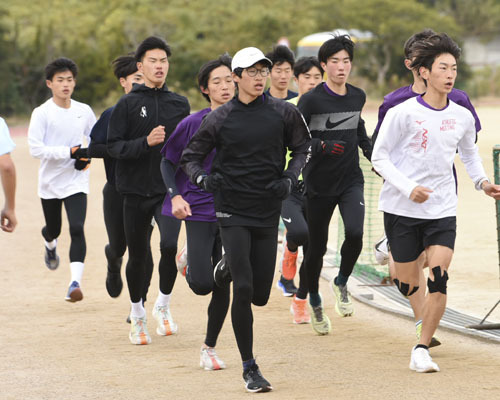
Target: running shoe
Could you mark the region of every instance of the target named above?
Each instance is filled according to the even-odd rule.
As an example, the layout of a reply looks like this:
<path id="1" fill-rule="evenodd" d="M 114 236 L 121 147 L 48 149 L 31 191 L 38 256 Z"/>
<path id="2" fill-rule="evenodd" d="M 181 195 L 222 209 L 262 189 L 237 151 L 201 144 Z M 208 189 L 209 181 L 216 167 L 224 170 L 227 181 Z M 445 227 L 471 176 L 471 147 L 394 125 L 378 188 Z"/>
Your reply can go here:
<path id="1" fill-rule="evenodd" d="M 273 389 L 271 385 L 262 375 L 256 363 L 253 366 L 243 372 L 243 378 L 245 382 L 246 391 L 255 393 L 258 392 L 267 392 Z"/>
<path id="2" fill-rule="evenodd" d="M 354 313 L 354 309 L 351 297 L 347 289 L 347 285 L 335 285 L 335 278 L 331 282 L 331 287 L 336 299 L 336 303 L 335 308 L 336 312 L 342 317 L 352 316 Z"/>
<path id="3" fill-rule="evenodd" d="M 374 248 L 374 255 L 376 260 L 378 264 L 383 265 L 384 265 L 388 264 L 389 260 L 389 249 L 387 237 L 384 234 L 381 239 L 375 243 Z"/>
<path id="4" fill-rule="evenodd" d="M 177 324 L 174 322 L 168 306 L 161 306 L 155 305 L 153 309 L 152 314 L 155 319 L 157 323 L 157 327 L 156 334 L 164 336 L 168 336 L 172 335 L 176 333 L 178 329 Z"/>
<path id="5" fill-rule="evenodd" d="M 179 272 L 182 276 L 186 276 L 187 262 L 187 245 L 184 245 L 182 249 L 178 253 L 176 257 L 176 262 L 177 268 Z"/>
<path id="6" fill-rule="evenodd" d="M 430 348 L 439 346 L 441 343 L 440 339 L 436 336 L 432 336 L 431 340 L 428 347 Z M 416 324 L 416 335 L 418 340 L 420 340 L 421 336 L 422 328 L 422 321 L 418 321 Z"/>
<path id="7" fill-rule="evenodd" d="M 50 270 L 55 270 L 58 268 L 60 259 L 56 252 L 56 248 L 55 247 L 52 251 L 46 247 L 45 248 L 46 252 L 45 253 L 45 261 L 46 267 Z"/>
<path id="8" fill-rule="evenodd" d="M 225 369 L 226 367 L 225 363 L 218 357 L 216 353 L 214 348 L 204 348 L 202 347 L 200 351 L 200 367 L 206 370 L 216 370 Z"/>
<path id="9" fill-rule="evenodd" d="M 146 317 L 141 318 L 131 317 L 131 324 L 130 329 L 129 338 L 132 344 L 141 345 L 146 345 L 151 343 L 151 338 L 148 332 L 147 328 L 147 324 Z"/>
<path id="10" fill-rule="evenodd" d="M 331 323 L 329 318 L 324 312 L 322 305 L 320 305 L 315 307 L 311 306 L 311 317 L 312 327 L 315 332 L 320 335 L 328 335 L 331 331 Z"/>
<path id="11" fill-rule="evenodd" d="M 66 301 L 73 302 L 81 301 L 83 298 L 83 294 L 80 287 L 78 282 L 74 281 L 70 284 L 65 299 Z"/>
<path id="12" fill-rule="evenodd" d="M 214 269 L 214 280 L 217 286 L 224 288 L 228 286 L 232 280 L 232 279 L 228 265 L 226 263 L 225 255 L 223 255 L 221 259 L 216 265 Z"/>
<path id="13" fill-rule="evenodd" d="M 105 253 L 107 260 L 107 265 L 106 288 L 108 293 L 110 297 L 114 298 L 118 297 L 121 293 L 123 287 L 123 283 L 120 272 L 123 259 L 122 257 L 116 258 L 113 257 L 109 244 L 105 246 Z"/>
<path id="14" fill-rule="evenodd" d="M 410 369 L 421 373 L 436 372 L 440 372 L 439 366 L 434 362 L 433 362 L 428 349 L 413 347 L 411 354 L 411 359 L 409 367 Z"/>
<path id="15" fill-rule="evenodd" d="M 280 264 L 280 270 L 282 274 L 282 277 L 288 279 L 293 280 L 296 274 L 297 266 L 297 261 L 298 251 L 291 252 L 288 248 L 286 239 L 283 244 L 284 249 L 282 253 Z"/>
<path id="16" fill-rule="evenodd" d="M 307 308 L 307 299 L 299 299 L 295 296 L 294 296 L 291 304 L 290 311 L 293 315 L 293 322 L 296 324 L 306 324 L 311 322 L 311 317 Z"/>
<path id="17" fill-rule="evenodd" d="M 294 283 L 293 278 L 292 280 L 288 280 L 283 277 L 281 274 L 280 278 L 277 283 L 277 288 L 281 290 L 284 297 L 291 297 L 297 293 L 297 289 Z"/>

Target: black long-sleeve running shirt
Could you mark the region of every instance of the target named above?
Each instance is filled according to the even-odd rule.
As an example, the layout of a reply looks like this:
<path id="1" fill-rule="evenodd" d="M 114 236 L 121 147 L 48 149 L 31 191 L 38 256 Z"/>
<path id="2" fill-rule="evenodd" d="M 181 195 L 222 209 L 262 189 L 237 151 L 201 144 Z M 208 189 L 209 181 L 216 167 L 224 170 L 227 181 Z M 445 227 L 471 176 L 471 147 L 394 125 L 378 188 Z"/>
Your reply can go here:
<path id="1" fill-rule="evenodd" d="M 241 102 L 236 98 L 208 114 L 199 129 L 183 152 L 180 164 L 193 183 L 203 171 L 202 160 L 216 147 L 216 153 L 211 172 L 223 175 L 224 183 L 214 194 L 215 208 L 219 220 L 223 224 L 231 224 L 222 220 L 227 216 L 238 215 L 245 219 L 272 220 L 280 213 L 281 200 L 275 197 L 266 187 L 271 182 L 287 175 L 295 183 L 309 156 L 310 148 L 310 134 L 302 116 L 296 107 L 289 103 L 263 95 L 247 105 Z M 291 150 L 291 159 L 285 172 L 287 148 Z"/>
<path id="2" fill-rule="evenodd" d="M 160 152 L 165 142 L 181 120 L 189 115 L 190 107 L 187 99 L 179 94 L 169 91 L 165 84 L 162 88 L 150 88 L 144 85 L 134 85 L 132 91 L 120 99 L 113 110 L 109 123 L 107 141 L 107 149 L 110 156 L 116 159 L 116 189 L 123 194 L 136 194 L 149 197 L 167 193 L 161 174 L 160 167 L 162 156 Z M 164 125 L 166 134 L 164 142 L 151 147 L 147 144 L 147 137 L 154 128 L 159 125 Z"/>
<path id="3" fill-rule="evenodd" d="M 361 112 L 366 100 L 366 94 L 360 89 L 347 83 L 347 94 L 342 96 L 333 93 L 324 83 L 319 85 L 315 88 L 301 97 L 298 103 L 298 107 L 305 119 L 312 136 L 312 156 L 303 173 L 307 197 L 328 197 L 340 195 L 350 184 L 364 184 L 363 175 L 359 165 L 358 145 L 367 159 L 371 159 L 372 145 L 366 133 L 364 121 L 361 117 Z M 339 140 L 344 141 L 344 153 L 340 155 L 327 155 L 322 152 L 321 141 L 327 140 Z"/>

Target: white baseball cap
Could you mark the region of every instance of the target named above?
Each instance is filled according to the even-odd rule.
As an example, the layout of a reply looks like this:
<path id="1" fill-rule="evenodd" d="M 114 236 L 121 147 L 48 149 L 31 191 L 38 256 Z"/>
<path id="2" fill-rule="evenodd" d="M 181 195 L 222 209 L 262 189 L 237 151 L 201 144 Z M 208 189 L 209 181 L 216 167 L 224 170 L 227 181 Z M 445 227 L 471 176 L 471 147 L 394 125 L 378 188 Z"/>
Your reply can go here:
<path id="1" fill-rule="evenodd" d="M 253 47 L 248 47 L 240 50 L 236 53 L 232 59 L 231 68 L 233 72 L 237 68 L 247 68 L 255 64 L 260 61 L 266 61 L 272 67 L 272 61 L 266 57 L 262 51 L 257 48 Z"/>

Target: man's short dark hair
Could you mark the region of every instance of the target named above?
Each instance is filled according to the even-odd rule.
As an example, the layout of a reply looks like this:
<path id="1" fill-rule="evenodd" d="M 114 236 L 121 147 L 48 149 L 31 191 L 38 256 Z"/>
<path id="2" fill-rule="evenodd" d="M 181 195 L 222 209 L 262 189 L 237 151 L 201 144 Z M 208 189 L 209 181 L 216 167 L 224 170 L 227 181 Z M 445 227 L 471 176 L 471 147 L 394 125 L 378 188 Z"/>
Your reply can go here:
<path id="1" fill-rule="evenodd" d="M 342 50 L 346 50 L 349 56 L 350 61 L 354 60 L 353 59 L 354 53 L 354 44 L 349 35 L 339 35 L 330 39 L 323 43 L 318 52 L 318 58 L 320 62 L 327 63 L 328 58 Z"/>
<path id="2" fill-rule="evenodd" d="M 274 66 L 278 66 L 287 61 L 293 69 L 295 62 L 295 58 L 294 54 L 287 46 L 283 45 L 276 45 L 271 52 L 268 52 L 265 56 L 271 60 L 273 64 L 271 70 Z"/>
<path id="3" fill-rule="evenodd" d="M 208 84 L 211 72 L 218 67 L 225 66 L 231 71 L 231 64 L 232 58 L 227 54 L 225 54 L 214 60 L 209 61 L 202 65 L 197 75 L 198 86 L 204 89 L 208 88 Z M 206 94 L 202 92 L 203 97 L 210 102 L 210 97 Z"/>
<path id="4" fill-rule="evenodd" d="M 311 56 L 309 57 L 302 57 L 297 60 L 294 66 L 293 71 L 295 77 L 298 78 L 300 74 L 304 74 L 311 70 L 311 68 L 315 68 L 314 67 L 318 68 L 319 72 L 322 74 L 324 72 L 319 61 L 317 57 Z"/>
<path id="5" fill-rule="evenodd" d="M 45 72 L 46 80 L 52 80 L 55 74 L 66 71 L 70 71 L 75 79 L 78 72 L 78 67 L 73 60 L 66 58 L 62 57 L 57 59 L 56 59 L 50 63 L 45 67 Z"/>
<path id="6" fill-rule="evenodd" d="M 137 47 L 135 54 L 135 58 L 137 62 L 142 62 L 144 56 L 147 51 L 157 49 L 164 50 L 169 58 L 171 55 L 171 51 L 170 47 L 165 40 L 159 37 L 151 36 L 145 39 L 144 39 L 142 43 Z"/>
<path id="7" fill-rule="evenodd" d="M 432 30 L 428 28 L 420 32 L 416 33 L 409 38 L 407 40 L 404 45 L 404 55 L 406 59 L 411 59 L 412 57 L 412 52 L 414 44 L 419 41 L 427 39 L 437 33 Z"/>
<path id="8" fill-rule="evenodd" d="M 114 75 L 115 75 L 117 79 L 126 78 L 131 75 L 137 72 L 138 70 L 137 66 L 137 62 L 134 56 L 128 55 L 118 57 L 112 62 Z"/>
<path id="9" fill-rule="evenodd" d="M 455 59 L 458 62 L 461 52 L 460 47 L 445 33 L 432 35 L 428 38 L 414 43 L 412 50 L 412 56 L 413 60 L 410 67 L 418 71 L 421 67 L 425 67 L 430 71 L 435 60 L 439 56 L 443 54 L 451 54 Z"/>

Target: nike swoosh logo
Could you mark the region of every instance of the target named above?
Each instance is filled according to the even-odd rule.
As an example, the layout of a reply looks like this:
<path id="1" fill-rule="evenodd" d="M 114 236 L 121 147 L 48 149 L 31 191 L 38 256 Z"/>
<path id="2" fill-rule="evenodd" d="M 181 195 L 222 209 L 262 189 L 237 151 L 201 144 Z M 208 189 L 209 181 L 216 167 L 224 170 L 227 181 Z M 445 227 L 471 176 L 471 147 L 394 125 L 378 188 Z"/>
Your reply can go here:
<path id="1" fill-rule="evenodd" d="M 329 116 L 328 118 L 325 125 L 326 127 L 326 129 L 331 130 L 343 123 L 347 121 L 353 117 L 353 115 L 343 119 L 336 122 L 331 122 Z"/>
<path id="2" fill-rule="evenodd" d="M 387 238 L 382 238 L 384 239 L 378 240 L 380 241 L 375 244 L 375 248 L 377 251 L 381 251 L 379 247 L 381 245 L 382 245 L 383 242 L 387 240 Z"/>
<path id="3" fill-rule="evenodd" d="M 286 218 L 282 218 L 283 220 L 284 221 L 288 223 L 291 223 L 291 218 L 287 219 Z"/>

